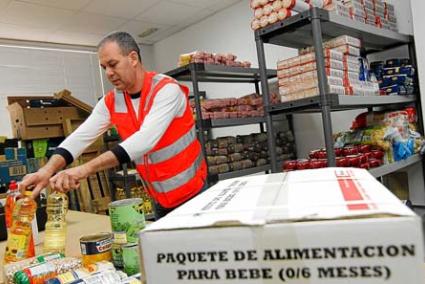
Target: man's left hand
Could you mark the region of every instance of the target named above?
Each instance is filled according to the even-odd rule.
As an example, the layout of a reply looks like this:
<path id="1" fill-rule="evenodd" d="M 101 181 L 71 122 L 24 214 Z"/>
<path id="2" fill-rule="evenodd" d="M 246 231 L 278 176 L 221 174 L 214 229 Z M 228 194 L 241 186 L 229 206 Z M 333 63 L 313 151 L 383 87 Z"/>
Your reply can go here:
<path id="1" fill-rule="evenodd" d="M 49 180 L 51 188 L 55 191 L 63 192 L 65 193 L 71 190 L 78 188 L 80 185 L 80 180 L 89 177 L 89 171 L 86 165 L 79 166 L 64 170 L 59 172 Z"/>

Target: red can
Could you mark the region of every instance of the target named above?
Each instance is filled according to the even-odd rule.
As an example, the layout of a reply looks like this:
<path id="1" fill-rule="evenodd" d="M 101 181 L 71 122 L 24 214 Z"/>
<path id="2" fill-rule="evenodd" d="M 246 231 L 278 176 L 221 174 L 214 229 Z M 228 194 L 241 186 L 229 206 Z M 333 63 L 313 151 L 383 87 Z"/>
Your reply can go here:
<path id="1" fill-rule="evenodd" d="M 297 161 L 295 160 L 286 160 L 288 161 L 284 161 L 283 166 L 283 170 L 286 171 L 295 170 L 297 167 Z"/>
<path id="2" fill-rule="evenodd" d="M 360 155 L 350 155 L 346 157 L 348 161 L 349 166 L 354 167 L 359 167 L 361 163 L 361 159 Z"/>
<path id="3" fill-rule="evenodd" d="M 318 151 L 317 155 L 317 159 L 325 159 L 327 158 L 327 154 L 326 150 L 322 149 L 319 151 Z"/>
<path id="4" fill-rule="evenodd" d="M 347 167 L 349 165 L 348 162 L 347 158 L 345 157 L 336 157 L 336 166 L 339 167 Z"/>
<path id="5" fill-rule="evenodd" d="M 311 168 L 310 167 L 310 161 L 307 159 L 301 159 L 297 160 L 297 170 L 302 170 Z"/>
<path id="6" fill-rule="evenodd" d="M 335 153 L 335 156 L 339 157 L 343 156 L 343 148 L 336 148 L 334 149 Z"/>
<path id="7" fill-rule="evenodd" d="M 372 158 L 378 159 L 379 160 L 383 158 L 384 156 L 384 151 L 380 150 L 371 150 L 371 154 Z"/>
<path id="8" fill-rule="evenodd" d="M 367 169 L 371 168 L 370 167 L 370 165 L 367 161 L 366 163 L 362 163 L 360 166 L 360 168 Z"/>
<path id="9" fill-rule="evenodd" d="M 359 145 L 358 150 L 359 148 L 360 153 L 366 153 L 371 151 L 371 146 L 369 145 Z"/>
<path id="10" fill-rule="evenodd" d="M 358 154 L 358 150 L 357 148 L 352 146 L 347 146 L 349 147 L 344 147 L 343 152 L 344 156 L 356 155 Z"/>
<path id="11" fill-rule="evenodd" d="M 322 164 L 321 160 L 315 159 L 311 159 L 310 162 L 310 168 L 313 169 L 322 168 Z"/>
<path id="12" fill-rule="evenodd" d="M 370 161 L 368 160 L 372 158 L 372 153 L 370 152 L 366 152 L 368 153 L 364 153 L 362 154 L 366 157 L 367 161 Z"/>
<path id="13" fill-rule="evenodd" d="M 382 161 L 378 159 L 373 158 L 372 157 L 369 161 L 370 168 L 373 168 L 378 167 L 382 165 Z"/>
<path id="14" fill-rule="evenodd" d="M 327 161 L 327 159 L 319 159 L 319 161 L 322 169 L 323 168 L 324 168 L 328 166 Z"/>
<path id="15" fill-rule="evenodd" d="M 361 163 L 361 164 L 366 163 L 368 162 L 368 158 L 367 155 L 363 154 L 358 154 L 360 155 Z"/>
<path id="16" fill-rule="evenodd" d="M 318 157 L 318 152 L 321 150 L 313 150 L 309 152 L 309 158 L 312 159 L 317 159 Z"/>

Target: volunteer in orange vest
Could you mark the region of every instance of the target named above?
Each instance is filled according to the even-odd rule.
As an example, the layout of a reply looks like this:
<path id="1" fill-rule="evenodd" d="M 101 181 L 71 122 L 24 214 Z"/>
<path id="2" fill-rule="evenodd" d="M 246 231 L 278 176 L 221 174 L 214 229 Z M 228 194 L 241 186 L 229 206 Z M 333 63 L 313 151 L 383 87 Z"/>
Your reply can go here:
<path id="1" fill-rule="evenodd" d="M 37 196 L 49 183 L 54 190 L 65 192 L 78 187 L 81 180 L 99 171 L 133 161 L 140 175 L 148 185 L 149 192 L 155 201 L 155 212 L 158 219 L 196 195 L 204 189 L 206 184 L 206 165 L 196 133 L 192 112 L 188 100 L 188 89 L 170 77 L 145 70 L 141 60 L 139 47 L 130 34 L 123 32 L 115 32 L 105 37 L 98 45 L 99 61 L 114 89 L 108 92 L 97 104 L 85 122 L 61 143 L 46 165 L 37 172 L 25 176 L 21 184 L 21 189 L 33 187 L 33 197 Z M 111 150 L 82 165 L 60 171 L 74 160 L 98 137 L 113 125 L 116 127 L 123 142 Z"/>

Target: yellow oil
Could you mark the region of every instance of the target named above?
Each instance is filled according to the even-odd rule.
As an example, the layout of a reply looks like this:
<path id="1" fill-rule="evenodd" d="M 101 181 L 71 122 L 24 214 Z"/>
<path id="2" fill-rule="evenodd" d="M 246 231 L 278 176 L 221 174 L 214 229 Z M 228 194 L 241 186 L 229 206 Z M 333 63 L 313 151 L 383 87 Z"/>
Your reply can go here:
<path id="1" fill-rule="evenodd" d="M 34 217 L 37 206 L 36 202 L 30 197 L 32 193 L 30 192 L 25 192 L 25 196 L 22 198 L 17 200 L 13 210 L 13 217 L 12 226 L 8 234 L 8 238 L 4 258 L 4 262 L 6 263 L 19 261 L 27 258 L 31 240 L 32 238 L 32 228 L 31 223 Z"/>
<path id="2" fill-rule="evenodd" d="M 67 225 L 65 220 L 66 214 L 68 210 L 68 200 L 67 196 L 63 193 L 58 192 L 54 192 L 48 196 L 47 205 L 47 221 L 45 227 L 45 235 L 43 251 L 46 253 L 65 253 L 66 231 Z"/>

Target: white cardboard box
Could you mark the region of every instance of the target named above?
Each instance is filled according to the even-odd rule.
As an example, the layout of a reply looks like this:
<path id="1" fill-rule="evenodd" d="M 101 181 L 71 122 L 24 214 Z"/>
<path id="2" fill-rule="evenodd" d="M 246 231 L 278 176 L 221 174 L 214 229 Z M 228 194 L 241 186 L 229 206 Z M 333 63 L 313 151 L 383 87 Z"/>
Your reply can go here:
<path id="1" fill-rule="evenodd" d="M 219 183 L 139 233 L 142 251 L 141 262 L 147 284 L 196 283 L 317 283 L 342 284 L 346 283 L 377 284 L 412 284 L 425 283 L 422 227 L 420 218 L 407 208 L 389 191 L 365 170 L 345 168 L 329 168 L 231 179 Z"/>

